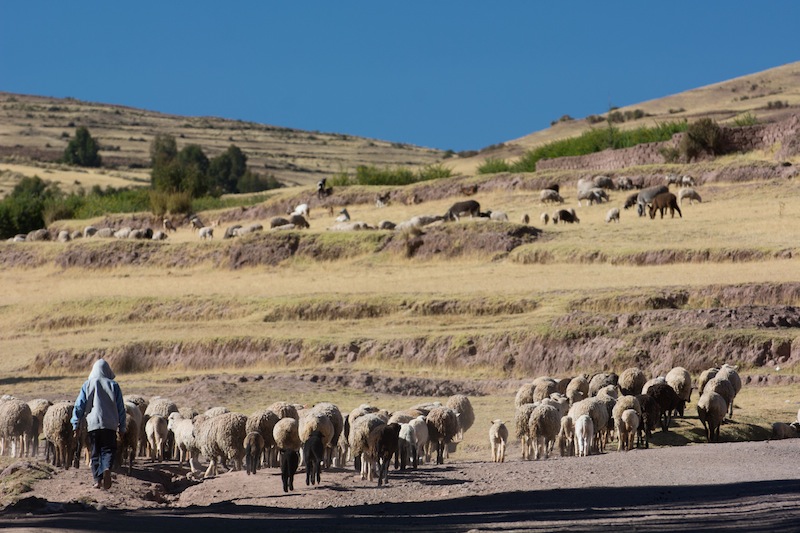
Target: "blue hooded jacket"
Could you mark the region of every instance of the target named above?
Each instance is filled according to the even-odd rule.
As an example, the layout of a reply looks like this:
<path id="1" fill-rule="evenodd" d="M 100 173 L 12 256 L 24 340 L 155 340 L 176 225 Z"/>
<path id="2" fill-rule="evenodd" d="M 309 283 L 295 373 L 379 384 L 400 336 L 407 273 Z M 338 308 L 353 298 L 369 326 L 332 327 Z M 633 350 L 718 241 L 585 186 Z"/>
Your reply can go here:
<path id="1" fill-rule="evenodd" d="M 100 359 L 95 362 L 87 381 L 83 385 L 76 400 L 71 421 L 73 429 L 78 429 L 81 419 L 86 415 L 88 431 L 103 429 L 119 430 L 122 434 L 125 430 L 126 420 L 126 412 L 120 387 L 114 379 L 115 375 L 105 360 Z"/>

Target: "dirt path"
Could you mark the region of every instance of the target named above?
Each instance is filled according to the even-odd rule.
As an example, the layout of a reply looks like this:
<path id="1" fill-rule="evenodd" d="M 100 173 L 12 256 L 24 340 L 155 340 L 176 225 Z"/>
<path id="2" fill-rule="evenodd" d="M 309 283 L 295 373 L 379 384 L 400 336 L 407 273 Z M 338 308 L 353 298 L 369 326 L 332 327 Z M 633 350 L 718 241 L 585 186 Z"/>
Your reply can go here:
<path id="1" fill-rule="evenodd" d="M 297 473 L 295 493 L 283 494 L 277 472 L 264 469 L 253 477 L 237 471 L 195 484 L 188 483 L 175 466 L 137 468 L 132 477 L 120 475 L 109 493 L 90 488 L 87 468 L 65 472 L 38 483 L 28 499 L 7 510 L 0 518 L 0 529 L 123 531 L 231 530 L 232 525 L 292 531 L 367 531 L 384 530 L 451 531 L 486 530 L 567 531 L 619 528 L 639 531 L 660 530 L 735 529 L 745 531 L 796 530 L 800 514 L 800 440 L 688 446 L 603 454 L 586 458 L 554 458 L 537 462 L 520 462 L 517 452 L 504 465 L 454 459 L 442 466 L 423 466 L 416 471 L 390 472 L 390 486 L 381 488 L 354 475 L 350 470 L 325 471 L 319 487 L 306 487 L 304 472 Z"/>

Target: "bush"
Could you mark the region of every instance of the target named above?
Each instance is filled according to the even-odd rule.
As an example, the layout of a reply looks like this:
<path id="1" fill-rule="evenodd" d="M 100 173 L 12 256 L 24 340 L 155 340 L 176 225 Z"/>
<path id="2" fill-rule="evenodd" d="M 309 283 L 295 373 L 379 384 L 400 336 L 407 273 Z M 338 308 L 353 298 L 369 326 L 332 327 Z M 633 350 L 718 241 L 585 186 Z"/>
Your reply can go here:
<path id="1" fill-rule="evenodd" d="M 510 165 L 506 160 L 498 158 L 493 158 L 488 158 L 478 167 L 477 172 L 480 174 L 490 174 L 504 172 L 508 172 L 510 169 Z"/>
<path id="2" fill-rule="evenodd" d="M 57 184 L 46 182 L 37 176 L 32 177 L 25 177 L 17 183 L 9 195 L 0 202 L 0 238 L 9 238 L 20 233 L 25 233 L 45 227 L 44 212 L 46 202 L 63 195 Z"/>
<path id="3" fill-rule="evenodd" d="M 704 118 L 696 121 L 688 126 L 679 146 L 680 153 L 686 161 L 691 161 L 705 154 L 712 156 L 717 155 L 721 149 L 721 132 L 720 128 L 716 122 L 709 118 Z"/>
<path id="4" fill-rule="evenodd" d="M 236 190 L 240 193 L 248 193 L 259 192 L 279 188 L 283 186 L 274 176 L 257 174 L 247 170 L 240 178 L 239 176 L 236 186 Z"/>
<path id="5" fill-rule="evenodd" d="M 758 120 L 756 116 L 749 112 L 745 113 L 745 114 L 735 118 L 733 122 L 736 126 L 740 127 L 751 126 L 758 124 Z"/>
<path id="6" fill-rule="evenodd" d="M 100 156 L 98 143 L 92 137 L 86 127 L 82 126 L 77 128 L 75 136 L 68 144 L 63 155 L 63 162 L 67 164 L 88 167 L 99 167 L 102 161 Z"/>
<path id="7" fill-rule="evenodd" d="M 328 181 L 331 186 L 366 185 L 377 185 L 381 186 L 396 185 L 407 185 L 419 182 L 451 177 L 452 173 L 450 169 L 440 164 L 428 165 L 419 169 L 415 172 L 411 169 L 403 167 L 392 168 L 388 167 L 381 168 L 370 165 L 361 165 L 356 168 L 355 176 L 350 176 L 346 171 L 342 171 L 331 177 Z"/>
<path id="8" fill-rule="evenodd" d="M 150 191 L 149 197 L 150 199 L 150 209 L 153 214 L 160 217 L 166 214 L 189 214 L 193 212 L 193 197 L 187 192 L 176 192 Z"/>

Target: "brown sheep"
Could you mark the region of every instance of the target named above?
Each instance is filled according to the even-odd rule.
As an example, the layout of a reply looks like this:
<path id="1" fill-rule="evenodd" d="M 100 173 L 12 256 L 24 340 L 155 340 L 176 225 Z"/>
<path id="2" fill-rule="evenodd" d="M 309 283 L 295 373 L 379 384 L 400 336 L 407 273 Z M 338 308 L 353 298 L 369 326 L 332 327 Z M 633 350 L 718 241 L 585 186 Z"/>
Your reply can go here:
<path id="1" fill-rule="evenodd" d="M 660 211 L 660 218 L 663 219 L 666 209 L 669 208 L 672 219 L 676 210 L 682 219 L 682 214 L 677 202 L 676 196 L 672 193 L 666 192 L 667 193 L 662 193 L 654 197 L 650 207 L 649 214 L 651 219 L 655 218 L 656 211 Z"/>

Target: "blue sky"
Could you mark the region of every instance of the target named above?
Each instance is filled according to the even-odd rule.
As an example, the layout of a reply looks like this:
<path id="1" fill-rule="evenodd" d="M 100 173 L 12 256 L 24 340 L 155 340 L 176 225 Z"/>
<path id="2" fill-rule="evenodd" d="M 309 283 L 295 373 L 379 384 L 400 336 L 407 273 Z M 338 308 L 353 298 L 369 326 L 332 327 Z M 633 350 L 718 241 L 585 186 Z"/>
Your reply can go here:
<path id="1" fill-rule="evenodd" d="M 550 122 L 565 114 L 578 118 L 605 112 L 609 107 L 633 104 L 800 60 L 800 2 L 690 1 L 655 2 L 541 1 L 273 1 L 229 2 L 192 1 L 80 2 L 0 1 L 0 91 L 61 97 L 117 104 L 182 115 L 223 117 L 309 130 L 342 133 L 457 151 L 484 147 L 549 127 Z"/>

